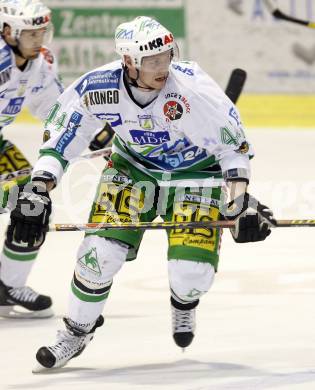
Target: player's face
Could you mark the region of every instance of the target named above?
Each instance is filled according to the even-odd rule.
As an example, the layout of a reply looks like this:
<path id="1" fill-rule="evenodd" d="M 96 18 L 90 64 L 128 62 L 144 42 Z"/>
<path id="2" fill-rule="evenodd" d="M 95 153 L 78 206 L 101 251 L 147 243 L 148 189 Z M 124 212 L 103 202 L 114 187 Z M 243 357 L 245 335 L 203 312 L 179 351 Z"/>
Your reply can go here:
<path id="1" fill-rule="evenodd" d="M 44 28 L 29 30 L 22 30 L 19 39 L 19 48 L 25 59 L 34 59 L 38 57 L 41 49 L 43 45 L 49 41 L 51 32 L 50 28 L 44 26 Z"/>
<path id="2" fill-rule="evenodd" d="M 139 73 L 139 79 L 145 84 L 151 88 L 159 90 L 163 88 L 166 82 L 169 72 L 169 68 L 172 58 L 172 52 L 170 49 L 169 51 L 159 54 L 151 56 L 145 57 L 142 59 L 141 66 Z"/>

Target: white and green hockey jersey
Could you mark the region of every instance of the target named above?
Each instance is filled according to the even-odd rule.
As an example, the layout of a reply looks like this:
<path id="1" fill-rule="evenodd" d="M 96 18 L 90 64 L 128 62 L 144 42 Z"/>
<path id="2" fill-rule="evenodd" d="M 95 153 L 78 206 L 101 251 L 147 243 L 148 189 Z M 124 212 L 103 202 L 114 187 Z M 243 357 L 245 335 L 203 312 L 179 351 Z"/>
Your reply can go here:
<path id="1" fill-rule="evenodd" d="M 41 150 L 41 157 L 36 164 L 34 171 L 45 171 L 51 173 L 59 180 L 67 163 L 80 155 L 89 144 L 96 130 L 103 127 L 107 121 L 115 131 L 113 150 L 141 170 L 153 177 L 162 172 L 194 172 L 201 171 L 219 163 L 223 172 L 230 172 L 232 176 L 240 175 L 249 179 L 249 157 L 253 154 L 245 137 L 238 111 L 217 84 L 195 62 L 178 62 L 172 63 L 166 84 L 153 101 L 144 106 L 135 101 L 126 82 L 120 61 L 115 61 L 94 70 L 84 75 L 65 90 L 51 110 L 46 122 L 45 133 L 47 140 Z"/>
<path id="2" fill-rule="evenodd" d="M 43 120 L 45 119 L 51 106 L 63 91 L 63 87 L 58 77 L 56 60 L 51 52 L 46 48 L 42 48 L 38 58 L 28 61 L 24 70 L 22 71 L 17 67 L 13 50 L 1 37 L 0 40 L 0 138 L 1 136 L 1 128 L 6 126 L 13 122 L 16 117 L 24 106 L 28 107 L 32 114 Z"/>

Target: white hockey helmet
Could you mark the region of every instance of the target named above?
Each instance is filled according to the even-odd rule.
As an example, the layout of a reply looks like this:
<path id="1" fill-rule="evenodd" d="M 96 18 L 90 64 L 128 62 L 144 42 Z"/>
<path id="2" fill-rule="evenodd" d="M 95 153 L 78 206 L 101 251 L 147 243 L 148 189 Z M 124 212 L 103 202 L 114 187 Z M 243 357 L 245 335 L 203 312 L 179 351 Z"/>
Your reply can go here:
<path id="1" fill-rule="evenodd" d="M 45 27 L 52 29 L 51 20 L 51 10 L 39 0 L 0 0 L 0 31 L 3 31 L 4 24 L 11 26 L 12 38 L 19 39 L 22 30 L 28 30 L 39 29 Z"/>
<path id="2" fill-rule="evenodd" d="M 146 16 L 140 16 L 131 21 L 123 23 L 116 28 L 115 35 L 116 52 L 121 56 L 127 55 L 130 56 L 136 68 L 140 68 L 143 57 L 150 56 L 172 50 L 173 52 L 173 56 L 178 56 L 178 47 L 171 32 L 154 19 Z"/>

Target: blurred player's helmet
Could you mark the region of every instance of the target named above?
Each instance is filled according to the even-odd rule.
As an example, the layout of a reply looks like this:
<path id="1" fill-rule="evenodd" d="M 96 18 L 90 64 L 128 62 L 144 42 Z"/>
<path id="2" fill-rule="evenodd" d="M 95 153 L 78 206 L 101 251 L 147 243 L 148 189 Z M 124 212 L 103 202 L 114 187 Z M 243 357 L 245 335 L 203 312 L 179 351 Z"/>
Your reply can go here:
<path id="1" fill-rule="evenodd" d="M 50 9 L 38 0 L 0 0 L 0 31 L 3 31 L 5 24 L 9 25 L 11 27 L 12 37 L 16 39 L 20 38 L 22 30 L 33 30 L 45 27 L 47 31 L 47 35 L 51 39 L 52 34 L 51 13 Z"/>
<path id="2" fill-rule="evenodd" d="M 146 16 L 140 16 L 131 21 L 121 24 L 116 28 L 115 35 L 116 52 L 121 56 L 126 55 L 130 56 L 135 67 L 139 69 L 143 58 L 171 50 L 172 52 L 172 57 L 178 57 L 178 47 L 171 32 L 154 19 Z"/>

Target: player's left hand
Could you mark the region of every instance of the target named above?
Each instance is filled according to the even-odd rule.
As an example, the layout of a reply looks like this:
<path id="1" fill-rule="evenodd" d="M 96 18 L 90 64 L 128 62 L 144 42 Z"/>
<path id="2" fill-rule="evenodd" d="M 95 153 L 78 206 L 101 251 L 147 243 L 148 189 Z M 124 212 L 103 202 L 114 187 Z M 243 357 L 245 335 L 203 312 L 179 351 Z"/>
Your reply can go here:
<path id="1" fill-rule="evenodd" d="M 224 207 L 221 213 L 225 219 L 231 220 L 235 220 L 235 227 L 230 230 L 233 238 L 237 243 L 241 243 L 261 241 L 265 240 L 270 235 L 271 231 L 270 227 L 276 225 L 276 220 L 274 219 L 272 211 L 266 206 L 259 202 L 247 193 L 244 193 L 244 195 L 240 196 Z"/>

